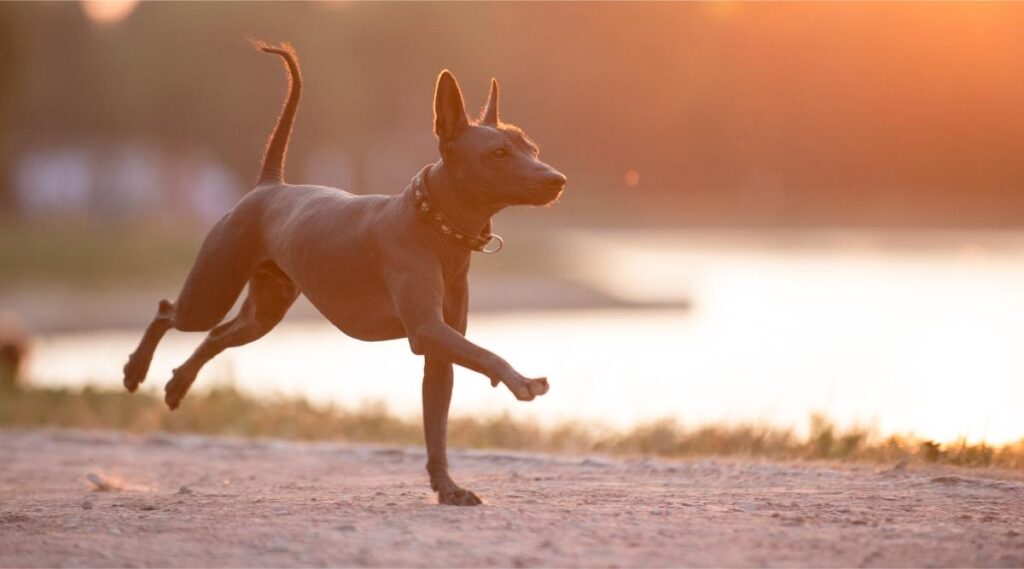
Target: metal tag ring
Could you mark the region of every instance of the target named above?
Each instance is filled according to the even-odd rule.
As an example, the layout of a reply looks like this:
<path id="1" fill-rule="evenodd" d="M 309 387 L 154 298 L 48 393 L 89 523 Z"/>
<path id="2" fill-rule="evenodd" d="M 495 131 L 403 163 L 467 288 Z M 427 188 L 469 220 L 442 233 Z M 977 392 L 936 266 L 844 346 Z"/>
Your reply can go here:
<path id="1" fill-rule="evenodd" d="M 486 254 L 493 254 L 499 252 L 503 248 L 504 244 L 503 238 L 499 235 L 492 233 L 489 237 L 488 242 L 479 251 Z M 496 248 L 491 249 L 486 248 L 494 241 L 498 242 Z"/>

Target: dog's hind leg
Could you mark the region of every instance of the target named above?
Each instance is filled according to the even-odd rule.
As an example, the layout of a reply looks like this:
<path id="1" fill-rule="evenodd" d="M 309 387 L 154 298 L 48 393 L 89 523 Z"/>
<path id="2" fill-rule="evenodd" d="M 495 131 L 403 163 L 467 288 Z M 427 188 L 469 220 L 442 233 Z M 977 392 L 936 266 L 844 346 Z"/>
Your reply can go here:
<path id="1" fill-rule="evenodd" d="M 165 333 L 172 328 L 181 331 L 209 331 L 224 318 L 241 293 L 263 254 L 260 247 L 251 245 L 254 241 L 242 215 L 229 214 L 214 226 L 204 242 L 176 302 L 165 300 L 160 302 L 157 314 L 146 330 L 139 344 L 124 367 L 124 385 L 129 392 L 134 392 L 145 379 L 156 347 Z"/>
<path id="2" fill-rule="evenodd" d="M 250 279 L 248 294 L 237 316 L 231 320 L 214 328 L 188 359 L 179 367 L 174 370 L 172 378 L 165 387 L 165 401 L 170 409 L 176 409 L 194 381 L 199 371 L 208 361 L 227 348 L 240 346 L 255 341 L 263 336 L 279 323 L 298 295 L 298 289 L 276 265 L 268 262 L 260 266 Z"/>
<path id="3" fill-rule="evenodd" d="M 242 202 L 212 228 L 204 240 L 186 280 L 174 304 L 173 328 L 183 332 L 209 331 L 222 322 L 243 291 L 246 282 L 250 280 L 266 256 L 259 238 L 255 234 L 252 219 L 256 214 Z"/>
<path id="4" fill-rule="evenodd" d="M 165 333 L 173 326 L 174 306 L 169 300 L 164 299 L 160 301 L 156 315 L 145 331 L 143 336 L 137 348 L 130 356 L 123 369 L 124 375 L 124 385 L 129 392 L 135 392 L 140 384 L 144 381 L 157 345 Z"/>

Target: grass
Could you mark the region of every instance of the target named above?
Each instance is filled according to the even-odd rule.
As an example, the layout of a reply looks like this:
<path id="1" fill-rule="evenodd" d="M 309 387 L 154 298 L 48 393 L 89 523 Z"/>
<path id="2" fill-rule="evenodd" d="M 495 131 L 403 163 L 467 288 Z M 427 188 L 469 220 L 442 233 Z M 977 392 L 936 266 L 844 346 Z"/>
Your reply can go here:
<path id="1" fill-rule="evenodd" d="M 204 232 L 200 229 L 191 229 L 156 223 L 119 224 L 98 222 L 72 218 L 46 222 L 36 222 L 14 218 L 0 218 L 0 272 L 5 276 L 0 282 L 0 288 L 42 283 L 73 283 L 77 286 L 98 287 L 144 282 L 159 282 L 168 278 L 179 278 L 187 272 Z"/>
<path id="2" fill-rule="evenodd" d="M 548 428 L 502 416 L 482 417 L 452 417 L 449 426 L 449 445 L 462 448 L 495 448 L 538 452 L 599 453 L 615 455 L 679 458 L 706 456 L 758 457 L 781 460 L 849 460 L 882 463 L 915 463 L 1024 469 L 1024 441 L 1000 447 L 962 442 L 947 445 L 906 437 L 873 438 L 866 429 L 839 430 L 824 417 L 812 416 L 809 436 L 798 438 L 789 430 L 755 425 L 705 426 L 689 430 L 670 420 L 660 420 L 622 432 L 573 422 Z M 180 410 L 169 414 L 161 400 L 152 394 L 84 389 L 18 387 L 7 382 L 0 393 L 0 428 L 51 427 L 122 430 L 139 433 L 159 431 L 305 440 L 327 440 L 404 445 L 422 445 L 422 427 L 419 421 L 394 416 L 379 404 L 353 409 L 314 406 L 302 399 L 256 399 L 229 387 L 191 394 Z"/>
<path id="3" fill-rule="evenodd" d="M 66 284 L 88 289 L 128 288 L 142 284 L 178 282 L 186 275 L 208 230 L 199 224 L 153 219 L 131 222 L 103 222 L 72 217 L 43 221 L 0 216 L 0 290 Z M 501 259 L 480 259 L 478 270 L 485 272 L 500 270 L 504 273 L 534 273 L 552 270 L 552 265 L 557 262 L 548 251 L 527 240 L 518 247 L 503 253 Z"/>

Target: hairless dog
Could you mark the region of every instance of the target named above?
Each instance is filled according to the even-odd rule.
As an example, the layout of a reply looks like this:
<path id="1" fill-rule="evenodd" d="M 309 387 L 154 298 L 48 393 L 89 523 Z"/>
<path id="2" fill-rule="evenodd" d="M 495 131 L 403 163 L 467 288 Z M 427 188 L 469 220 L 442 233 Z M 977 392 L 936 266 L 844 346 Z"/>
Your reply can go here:
<path id="1" fill-rule="evenodd" d="M 509 205 L 546 205 L 557 199 L 565 187 L 566 177 L 538 159 L 538 149 L 519 129 L 499 120 L 498 83 L 492 79 L 489 98 L 479 121 L 469 120 L 457 81 L 446 69 L 438 77 L 434 99 L 435 132 L 439 141 L 440 160 L 423 168 L 401 194 L 357 196 L 335 188 L 284 183 L 284 159 L 303 84 L 295 52 L 287 45 L 272 47 L 260 43 L 259 50 L 283 57 L 290 79 L 288 98 L 267 146 L 258 183 L 208 233 L 176 302 L 164 300 L 124 369 L 124 386 L 133 393 L 145 378 L 156 346 L 167 329 L 210 332 L 198 348 L 173 374 L 165 389 L 165 400 L 171 411 L 178 407 L 203 365 L 224 349 L 254 342 L 279 323 L 300 292 L 343 333 L 366 342 L 407 337 L 412 353 L 424 356 L 423 414 L 430 480 L 441 504 L 476 505 L 482 502 L 473 492 L 460 488 L 448 474 L 446 451 L 447 418 L 453 384 L 453 364 L 481 373 L 495 386 L 503 382 L 518 400 L 528 401 L 548 391 L 547 378 L 526 379 L 504 359 L 466 339 L 470 253 L 500 248 L 501 240 L 490 232 L 490 217 Z M 247 283 L 249 290 L 237 316 L 221 324 Z"/>

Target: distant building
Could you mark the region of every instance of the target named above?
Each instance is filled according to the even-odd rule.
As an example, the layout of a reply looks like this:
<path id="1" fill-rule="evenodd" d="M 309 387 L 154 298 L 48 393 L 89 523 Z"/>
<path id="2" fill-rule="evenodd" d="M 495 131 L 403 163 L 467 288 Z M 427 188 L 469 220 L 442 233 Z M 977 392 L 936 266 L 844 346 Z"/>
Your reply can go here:
<path id="1" fill-rule="evenodd" d="M 22 155 L 15 163 L 14 195 L 17 211 L 31 217 L 79 215 L 107 218 L 129 218 L 146 214 L 160 213 L 210 223 L 229 210 L 244 190 L 242 182 L 232 170 L 208 152 L 190 152 L 186 154 L 172 155 L 146 144 L 128 143 L 93 151 L 78 147 L 37 150 Z"/>

